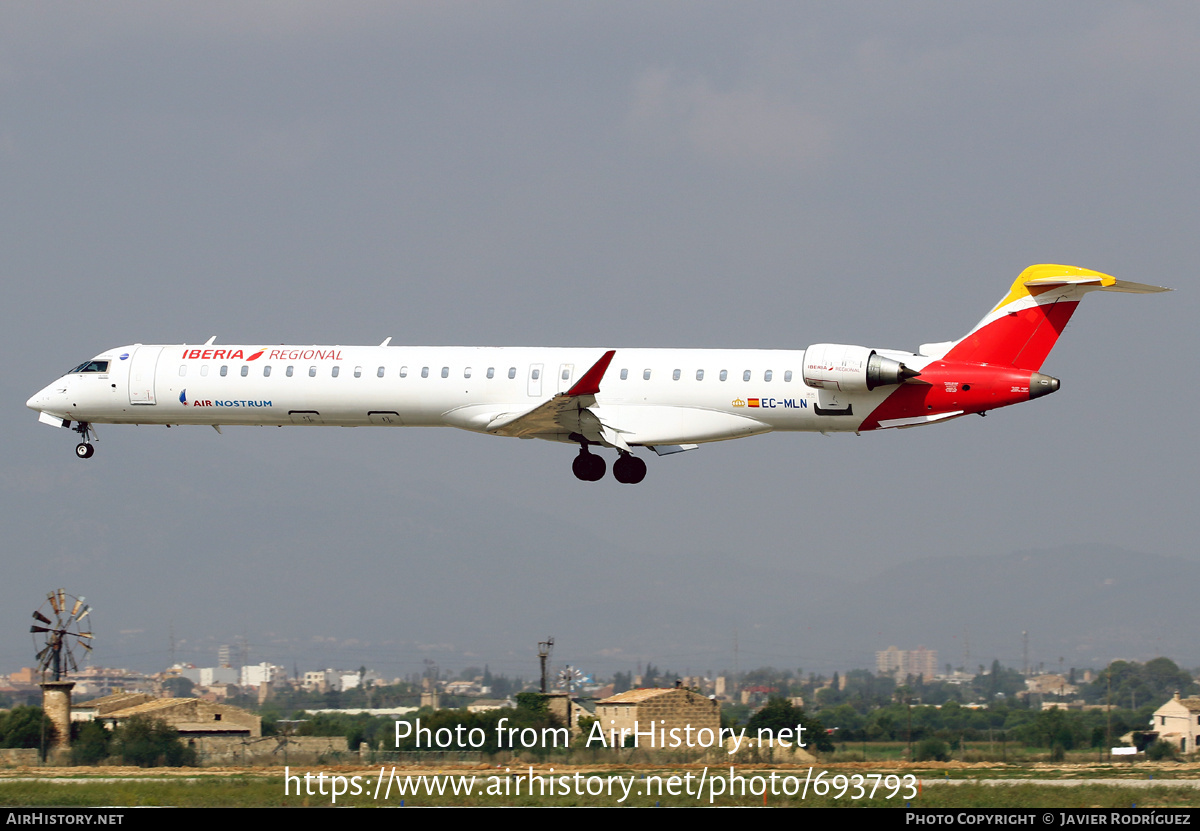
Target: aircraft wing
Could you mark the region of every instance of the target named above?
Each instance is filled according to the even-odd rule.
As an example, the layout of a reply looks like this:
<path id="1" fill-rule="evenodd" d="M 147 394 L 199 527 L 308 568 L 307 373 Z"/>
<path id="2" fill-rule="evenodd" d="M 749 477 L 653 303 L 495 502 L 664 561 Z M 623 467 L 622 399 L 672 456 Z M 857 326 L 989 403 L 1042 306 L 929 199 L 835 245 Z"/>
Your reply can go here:
<path id="1" fill-rule="evenodd" d="M 582 432 L 581 419 L 588 408 L 596 403 L 595 395 L 599 390 L 599 385 L 615 354 L 615 350 L 609 350 L 566 392 L 557 394 L 549 400 L 526 412 L 518 414 L 505 414 L 497 417 L 487 425 L 487 432 L 505 436 L 529 438 L 541 434 L 563 432 Z"/>
<path id="2" fill-rule="evenodd" d="M 476 419 L 487 418 L 485 430 L 493 434 L 525 438 L 543 437 L 549 434 L 576 433 L 626 452 L 634 445 L 655 447 L 659 455 L 695 448 L 695 440 L 714 441 L 771 431 L 769 425 L 752 418 L 705 408 L 673 406 L 619 405 L 598 405 L 595 396 L 600 390 L 600 382 L 616 352 L 610 350 L 570 389 L 523 413 L 475 414 Z"/>

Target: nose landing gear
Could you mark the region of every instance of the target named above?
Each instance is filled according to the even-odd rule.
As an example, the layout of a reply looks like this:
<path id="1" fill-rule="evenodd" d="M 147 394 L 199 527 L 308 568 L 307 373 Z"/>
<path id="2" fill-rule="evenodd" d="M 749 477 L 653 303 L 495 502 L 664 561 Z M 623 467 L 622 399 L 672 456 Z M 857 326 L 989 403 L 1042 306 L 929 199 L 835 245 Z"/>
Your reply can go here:
<path id="1" fill-rule="evenodd" d="M 86 459 L 94 455 L 95 450 L 92 444 L 87 441 L 90 433 L 91 438 L 98 439 L 94 429 L 86 422 L 78 422 L 71 429 L 78 433 L 84 440 L 77 445 L 75 449 L 77 458 Z"/>

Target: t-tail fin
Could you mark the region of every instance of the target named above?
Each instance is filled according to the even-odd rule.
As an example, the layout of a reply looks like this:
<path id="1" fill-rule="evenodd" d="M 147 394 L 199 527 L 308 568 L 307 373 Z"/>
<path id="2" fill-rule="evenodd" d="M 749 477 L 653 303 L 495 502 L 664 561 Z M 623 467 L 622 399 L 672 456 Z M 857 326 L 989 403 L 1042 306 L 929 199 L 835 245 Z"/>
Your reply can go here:
<path id="1" fill-rule="evenodd" d="M 1165 288 L 1118 280 L 1111 276 L 1079 267 L 1041 263 L 1025 269 L 1012 285 L 1007 295 L 963 338 L 953 344 L 944 356 L 944 360 L 969 362 L 1011 367 L 1038 371 L 1086 292 L 1098 290 L 1138 293 L 1152 293 L 1170 290 Z"/>

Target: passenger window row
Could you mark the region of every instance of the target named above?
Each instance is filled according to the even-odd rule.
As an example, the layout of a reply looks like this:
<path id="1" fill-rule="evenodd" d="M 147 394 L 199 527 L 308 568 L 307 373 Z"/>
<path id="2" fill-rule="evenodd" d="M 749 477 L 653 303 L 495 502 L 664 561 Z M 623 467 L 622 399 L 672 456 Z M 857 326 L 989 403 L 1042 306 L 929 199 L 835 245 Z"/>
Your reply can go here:
<path id="1" fill-rule="evenodd" d="M 511 380 L 517 378 L 517 367 L 508 367 L 507 378 Z M 450 367 L 444 365 L 440 370 L 440 378 L 450 378 Z M 486 379 L 496 378 L 496 367 L 488 367 L 486 371 Z M 272 373 L 272 365 L 263 365 L 262 377 L 270 377 Z M 340 365 L 333 365 L 330 369 L 331 377 L 340 377 Z M 181 364 L 178 371 L 179 377 L 186 377 L 188 370 L 188 364 Z M 379 378 L 383 378 L 387 375 L 386 367 L 378 366 L 375 375 Z M 244 363 L 240 368 L 240 375 L 246 378 L 249 374 L 250 366 Z M 218 372 L 221 377 L 228 377 L 229 365 L 221 365 Z M 402 366 L 399 370 L 399 378 L 408 378 L 409 366 Z M 353 372 L 354 378 L 363 377 L 363 366 L 355 366 Z M 430 375 L 430 366 L 421 367 L 420 377 L 427 379 Z M 209 370 L 209 364 L 201 364 L 200 369 L 200 376 L 207 377 Z M 473 374 L 473 367 L 464 367 L 463 378 L 470 379 Z M 308 377 L 317 377 L 318 367 L 314 365 L 308 368 Z M 294 377 L 294 365 L 288 365 L 285 370 L 285 376 Z M 566 381 L 570 370 L 563 370 L 563 377 Z"/>
<path id="2" fill-rule="evenodd" d="M 774 377 L 774 371 L 769 369 L 763 372 L 762 378 L 763 382 L 771 382 Z M 683 376 L 682 370 L 677 368 L 672 371 L 672 380 L 679 381 Z M 793 371 L 787 369 L 783 376 L 783 382 L 790 383 L 793 379 Z M 705 369 L 696 369 L 695 374 L 696 381 L 703 381 L 705 377 Z M 753 372 L 748 369 L 743 372 L 742 378 L 745 383 L 753 379 Z M 718 374 L 719 381 L 727 381 L 729 374 L 727 370 L 721 369 Z M 619 375 L 621 380 L 628 380 L 630 371 L 626 368 L 622 368 Z M 652 369 L 648 368 L 643 371 L 642 376 L 644 380 L 650 380 L 652 376 Z"/>
<path id="3" fill-rule="evenodd" d="M 771 382 L 775 376 L 773 370 L 767 369 L 762 374 L 762 382 Z M 450 378 L 450 367 L 444 365 L 440 370 L 440 378 Z M 742 381 L 749 382 L 753 379 L 753 372 L 748 369 L 742 373 Z M 430 378 L 430 366 L 423 366 L 420 371 L 420 378 Z M 517 378 L 517 367 L 508 367 L 507 376 L 510 380 Z M 622 381 L 629 380 L 629 368 L 621 368 L 619 376 Z M 790 383 L 793 379 L 793 371 L 787 369 L 783 376 L 783 382 Z M 695 374 L 696 381 L 703 381 L 705 377 L 705 369 L 696 369 Z M 333 365 L 330 370 L 331 377 L 340 377 L 340 365 Z M 250 366 L 244 363 L 240 368 L 240 375 L 246 378 L 249 374 Z M 262 377 L 271 377 L 272 365 L 263 365 Z M 402 366 L 399 370 L 399 378 L 408 378 L 409 366 Z M 679 381 L 682 377 L 682 370 L 677 368 L 672 371 L 672 380 Z M 353 372 L 354 378 L 361 378 L 363 374 L 363 366 L 355 366 Z M 464 367 L 462 378 L 471 379 L 473 371 L 472 367 Z M 378 366 L 375 377 L 382 378 L 386 377 L 386 367 Z M 728 380 L 728 371 L 723 369 L 718 372 L 718 379 L 723 382 Z M 308 377 L 317 377 L 318 367 L 314 365 L 308 368 Z M 219 371 L 220 377 L 227 377 L 229 369 L 228 365 L 221 365 Z M 493 379 L 495 375 L 495 367 L 488 367 L 485 374 L 487 379 Z M 179 377 L 187 376 L 188 365 L 184 364 L 179 366 Z M 650 380 L 652 376 L 652 369 L 646 368 L 642 374 L 643 380 Z M 210 368 L 206 363 L 200 366 L 200 375 L 206 377 Z M 294 365 L 288 365 L 285 370 L 286 377 L 294 377 Z M 562 373 L 562 380 L 567 381 L 570 376 L 570 370 L 563 368 Z M 532 369 L 532 378 L 537 381 L 540 377 L 540 369 Z"/>

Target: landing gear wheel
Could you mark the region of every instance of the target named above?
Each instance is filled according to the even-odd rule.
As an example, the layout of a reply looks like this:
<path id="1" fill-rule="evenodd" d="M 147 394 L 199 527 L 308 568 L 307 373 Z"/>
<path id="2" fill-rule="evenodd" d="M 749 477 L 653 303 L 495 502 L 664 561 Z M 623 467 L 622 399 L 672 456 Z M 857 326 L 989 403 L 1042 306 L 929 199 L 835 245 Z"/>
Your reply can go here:
<path id="1" fill-rule="evenodd" d="M 603 458 L 589 453 L 585 450 L 581 450 L 580 454 L 574 459 L 572 467 L 574 475 L 582 481 L 598 481 L 604 477 L 606 466 Z"/>
<path id="2" fill-rule="evenodd" d="M 83 459 L 90 458 L 94 453 L 94 447 L 89 443 L 83 442 L 76 446 L 75 450 L 77 457 Z"/>
<path id="3" fill-rule="evenodd" d="M 613 476 L 622 484 L 638 484 L 646 477 L 647 467 L 644 461 L 627 453 L 623 453 L 613 465 Z"/>

